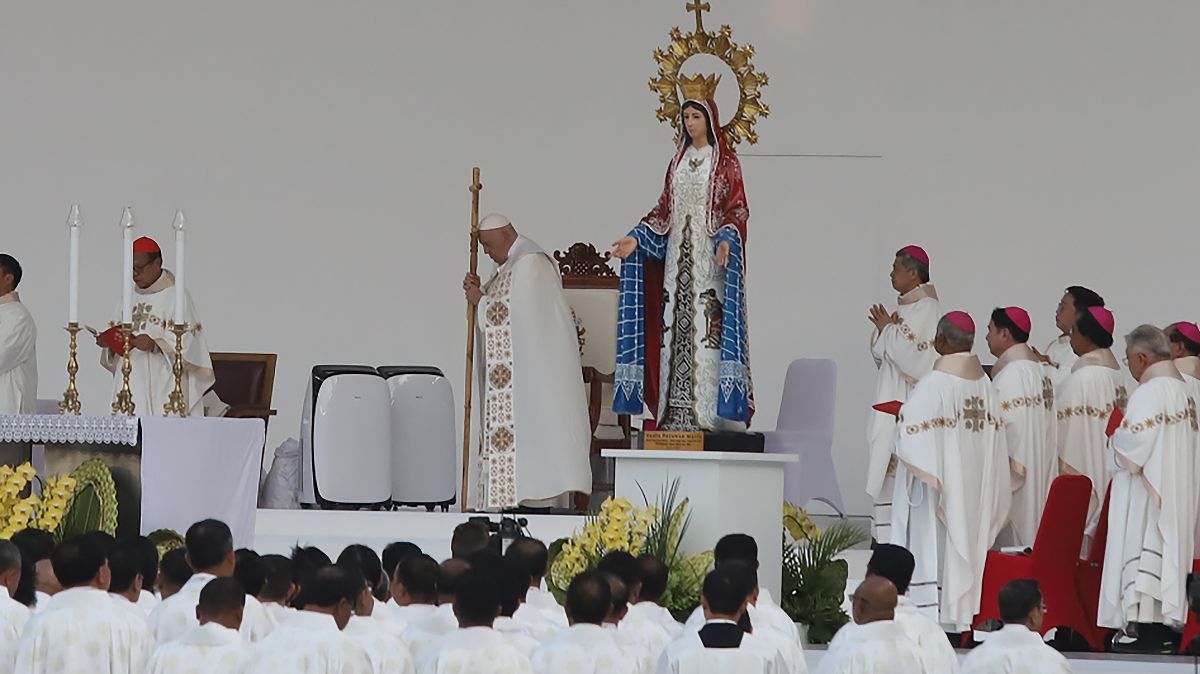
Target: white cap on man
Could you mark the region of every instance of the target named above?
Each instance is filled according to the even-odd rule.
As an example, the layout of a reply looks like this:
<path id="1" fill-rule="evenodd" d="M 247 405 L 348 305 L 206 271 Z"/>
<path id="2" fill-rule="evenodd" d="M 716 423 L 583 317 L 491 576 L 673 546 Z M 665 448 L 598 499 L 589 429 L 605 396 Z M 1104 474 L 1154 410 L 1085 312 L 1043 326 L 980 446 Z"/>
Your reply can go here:
<path id="1" fill-rule="evenodd" d="M 511 225 L 511 221 L 504 215 L 497 213 L 492 213 L 481 219 L 479 223 L 479 231 L 486 231 L 502 229 Z"/>

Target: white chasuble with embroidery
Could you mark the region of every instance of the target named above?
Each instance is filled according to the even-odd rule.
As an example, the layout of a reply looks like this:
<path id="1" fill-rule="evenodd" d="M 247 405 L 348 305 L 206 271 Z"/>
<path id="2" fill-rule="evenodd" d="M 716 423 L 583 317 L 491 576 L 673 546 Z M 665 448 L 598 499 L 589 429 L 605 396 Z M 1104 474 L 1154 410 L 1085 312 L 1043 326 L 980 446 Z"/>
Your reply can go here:
<path id="1" fill-rule="evenodd" d="M 151 352 L 130 348 L 131 371 L 130 382 L 136 416 L 162 416 L 170 394 L 174 389 L 175 335 L 170 326 L 175 314 L 174 276 L 164 269 L 159 279 L 146 289 L 135 287 L 132 335 L 145 334 L 154 339 L 157 349 Z M 182 387 L 189 416 L 204 416 L 202 399 L 216 381 L 201 322 L 189 294 L 185 294 L 187 302 L 183 318 L 190 328 L 182 337 L 183 368 Z M 121 368 L 123 360 L 106 348 L 101 354 L 101 364 L 114 374 L 113 400 L 122 389 L 123 379 Z M 114 319 L 109 326 L 118 324 Z"/>
<path id="2" fill-rule="evenodd" d="M 0 297 L 0 414 L 32 414 L 36 412 L 37 394 L 37 359 L 36 352 L 37 330 L 32 316 L 15 291 Z"/>
<path id="3" fill-rule="evenodd" d="M 897 310 L 900 321 L 872 333 L 870 345 L 872 356 L 878 369 L 876 391 L 873 403 L 904 402 L 917 382 L 930 371 L 937 356 L 932 344 L 942 312 L 934 286 L 926 283 L 900 297 Z M 894 469 L 891 464 L 892 450 L 895 441 L 896 417 L 871 409 L 867 435 L 869 452 L 866 491 L 874 499 L 873 534 L 877 540 L 890 540 L 892 482 Z"/>
<path id="4" fill-rule="evenodd" d="M 1003 422 L 1013 475 L 1013 496 L 1010 518 L 1018 545 L 1033 546 L 1051 483 L 1058 473 L 1057 447 L 1055 443 L 1056 419 L 1054 408 L 1054 385 L 1031 348 L 1024 344 L 1016 344 L 1002 354 L 992 369 L 993 382 L 999 397 L 1000 415 Z"/>
<path id="5" fill-rule="evenodd" d="M 1115 462 L 1108 516 L 1108 529 L 1101 586 L 1098 624 L 1103 627 L 1122 628 L 1129 622 L 1160 623 L 1179 626 L 1187 620 L 1186 578 L 1192 567 L 1197 510 L 1200 505 L 1200 463 L 1195 455 L 1198 433 L 1196 404 L 1174 364 L 1165 360 L 1148 367 L 1129 401 L 1124 420 L 1111 439 L 1111 458 Z"/>
<path id="6" fill-rule="evenodd" d="M 478 347 L 475 360 L 480 390 L 481 432 L 476 470 L 478 486 L 472 491 L 478 508 L 493 510 L 516 507 L 521 503 L 543 502 L 571 492 L 591 492 L 591 473 L 589 455 L 591 437 L 577 333 L 571 310 L 562 292 L 561 278 L 554 262 L 532 241 L 521 236 L 510 247 L 508 258 L 484 287 L 484 296 L 477 307 Z"/>
<path id="7" fill-rule="evenodd" d="M 19 644 L 15 672 L 21 674 L 142 674 L 154 644 L 154 640 L 144 620 L 133 611 L 121 606 L 105 591 L 90 587 L 75 587 L 56 593 L 27 624 Z"/>
<path id="8" fill-rule="evenodd" d="M 1106 431 L 1115 406 L 1124 409 L 1128 398 L 1122 373 L 1115 357 L 1109 349 L 1098 349 L 1078 358 L 1071 374 L 1056 393 L 1057 441 L 1060 474 L 1082 474 L 1091 480 L 1092 491 L 1082 553 L 1086 555 L 1090 548 L 1111 474 L 1106 453 L 1108 440 Z"/>
<path id="9" fill-rule="evenodd" d="M 955 354 L 938 358 L 933 371 L 919 381 L 901 412 L 896 450 L 897 460 L 891 542 L 909 548 L 917 561 L 908 596 L 950 633 L 968 630 L 980 606 L 981 583 L 986 553 L 1007 521 L 1011 502 L 1011 471 L 997 395 L 975 355 Z"/>

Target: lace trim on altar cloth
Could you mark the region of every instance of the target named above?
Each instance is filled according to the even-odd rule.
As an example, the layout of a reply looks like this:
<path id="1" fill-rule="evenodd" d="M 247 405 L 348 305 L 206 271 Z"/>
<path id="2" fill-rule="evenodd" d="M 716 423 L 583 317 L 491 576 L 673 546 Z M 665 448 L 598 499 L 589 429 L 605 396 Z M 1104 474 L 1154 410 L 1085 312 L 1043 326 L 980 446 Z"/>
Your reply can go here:
<path id="1" fill-rule="evenodd" d="M 115 416 L 33 415 L 0 415 L 0 442 L 21 442 L 44 443 L 114 444 L 137 445 L 139 424 L 137 417 Z"/>

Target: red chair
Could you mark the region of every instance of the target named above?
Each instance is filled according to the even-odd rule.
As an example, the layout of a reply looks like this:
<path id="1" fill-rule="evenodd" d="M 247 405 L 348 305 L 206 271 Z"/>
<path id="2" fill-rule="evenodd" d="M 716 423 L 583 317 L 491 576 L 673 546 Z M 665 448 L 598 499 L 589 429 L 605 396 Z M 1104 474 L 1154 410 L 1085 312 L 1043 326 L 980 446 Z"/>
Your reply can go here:
<path id="1" fill-rule="evenodd" d="M 1109 506 L 1111 491 L 1111 485 L 1106 490 L 1094 538 L 1087 558 L 1078 561 L 1075 582 L 1079 598 L 1090 621 L 1091 631 L 1078 631 L 1083 635 L 1094 650 L 1103 651 L 1113 630 L 1101 627 L 1097 625 L 1103 565 L 1105 554 L 1109 517 Z"/>
<path id="2" fill-rule="evenodd" d="M 1200 636 L 1200 624 L 1193 613 L 1189 610 L 1188 619 L 1183 634 L 1180 649 L 1180 654 L 1185 654 L 1189 645 L 1196 637 Z M 1193 560 L 1192 574 L 1200 574 L 1200 560 Z"/>
<path id="3" fill-rule="evenodd" d="M 1075 577 L 1086 523 L 1091 487 L 1089 478 L 1078 475 L 1060 475 L 1052 483 L 1033 547 L 1029 554 L 1010 554 L 989 550 L 983 575 L 980 613 L 975 617 L 974 625 L 978 626 L 988 620 L 999 620 L 998 593 L 1002 587 L 1013 580 L 1028 578 L 1037 579 L 1048 609 L 1042 626 L 1042 634 L 1054 627 L 1068 627 L 1084 635 L 1093 646 L 1102 651 L 1103 642 L 1094 643 L 1091 637 L 1094 631 L 1094 614 L 1089 618 L 1076 589 Z"/>

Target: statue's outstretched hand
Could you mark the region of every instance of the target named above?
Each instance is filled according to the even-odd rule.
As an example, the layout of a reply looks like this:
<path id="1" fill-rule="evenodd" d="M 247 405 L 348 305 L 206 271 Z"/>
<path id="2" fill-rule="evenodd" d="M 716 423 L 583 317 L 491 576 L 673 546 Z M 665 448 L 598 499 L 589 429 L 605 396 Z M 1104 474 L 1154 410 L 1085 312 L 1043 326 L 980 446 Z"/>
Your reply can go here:
<path id="1" fill-rule="evenodd" d="M 623 260 L 629 257 L 638 247 L 637 239 L 631 236 L 626 236 L 614 243 L 612 253 L 613 256 Z"/>
<path id="2" fill-rule="evenodd" d="M 721 241 L 717 247 L 714 259 L 714 263 L 719 266 L 724 267 L 727 265 L 729 257 L 730 245 L 728 241 Z"/>

